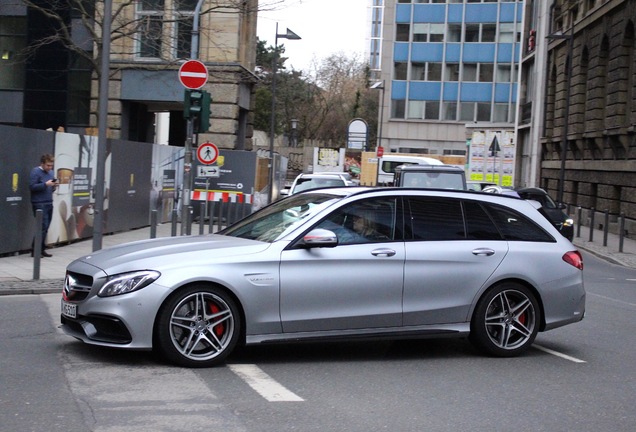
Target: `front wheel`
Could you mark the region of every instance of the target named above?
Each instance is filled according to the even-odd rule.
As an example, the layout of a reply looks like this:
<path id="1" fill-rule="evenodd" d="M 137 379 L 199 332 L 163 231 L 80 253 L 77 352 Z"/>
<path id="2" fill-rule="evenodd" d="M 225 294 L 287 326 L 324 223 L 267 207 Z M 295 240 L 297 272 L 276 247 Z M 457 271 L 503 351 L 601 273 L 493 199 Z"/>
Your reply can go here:
<path id="1" fill-rule="evenodd" d="M 528 349 L 536 337 L 541 319 L 541 313 L 535 296 L 529 289 L 521 285 L 512 283 L 507 283 L 495 287 L 485 294 L 476 307 L 471 324 L 470 340 L 479 349 L 488 354 L 500 357 L 508 357 L 517 356 Z"/>
<path id="2" fill-rule="evenodd" d="M 221 290 L 215 287 L 200 285 L 190 287 L 178 292 L 164 304 L 158 316 L 156 332 L 159 352 L 168 360 L 179 365 L 189 367 L 207 367 L 219 364 L 228 356 L 235 347 L 239 338 L 241 321 L 238 309 L 231 297 Z"/>

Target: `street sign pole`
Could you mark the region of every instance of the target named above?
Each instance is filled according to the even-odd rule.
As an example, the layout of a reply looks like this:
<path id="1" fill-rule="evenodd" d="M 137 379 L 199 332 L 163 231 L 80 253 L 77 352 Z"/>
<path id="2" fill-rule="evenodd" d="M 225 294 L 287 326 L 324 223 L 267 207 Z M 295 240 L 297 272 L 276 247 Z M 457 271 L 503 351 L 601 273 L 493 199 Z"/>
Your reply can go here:
<path id="1" fill-rule="evenodd" d="M 184 153 L 184 166 L 182 192 L 182 197 L 181 226 L 180 235 L 185 235 L 188 231 L 185 226 L 189 218 L 185 216 L 188 214 L 190 202 L 190 189 L 192 182 L 191 170 L 192 166 L 192 156 L 194 128 L 191 115 L 187 120 L 186 129 L 186 137 Z M 198 0 L 195 7 L 191 40 L 191 59 L 198 60 L 199 31 L 199 16 L 204 0 Z M 185 83 L 180 76 L 180 79 L 185 87 Z"/>

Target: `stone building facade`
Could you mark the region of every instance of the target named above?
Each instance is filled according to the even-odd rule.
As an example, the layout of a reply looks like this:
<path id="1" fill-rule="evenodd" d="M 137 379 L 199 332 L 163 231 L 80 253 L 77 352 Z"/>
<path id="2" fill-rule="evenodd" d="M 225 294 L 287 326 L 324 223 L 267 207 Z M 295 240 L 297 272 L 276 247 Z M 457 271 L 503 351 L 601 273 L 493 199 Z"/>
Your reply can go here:
<path id="1" fill-rule="evenodd" d="M 636 18 L 636 0 L 556 0 L 550 9 L 549 21 L 552 37 L 548 37 L 544 129 L 541 143 L 540 186 L 558 197 L 560 178 L 563 173 L 563 203 L 604 212 L 608 210 L 615 220 L 618 214 L 624 214 L 633 223 L 628 223 L 628 232 L 636 228 L 632 221 L 636 219 L 636 64 L 636 49 L 634 29 Z M 564 152 L 566 157 L 563 172 L 561 163 Z M 563 150 L 564 134 L 567 134 L 567 145 Z"/>

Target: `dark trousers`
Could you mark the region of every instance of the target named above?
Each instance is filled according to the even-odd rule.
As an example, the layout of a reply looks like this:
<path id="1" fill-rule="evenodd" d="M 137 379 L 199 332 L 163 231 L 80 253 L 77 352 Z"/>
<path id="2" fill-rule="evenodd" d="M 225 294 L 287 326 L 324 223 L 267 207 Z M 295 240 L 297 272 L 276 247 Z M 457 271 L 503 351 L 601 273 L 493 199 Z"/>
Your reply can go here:
<path id="1" fill-rule="evenodd" d="M 52 219 L 53 213 L 53 203 L 32 203 L 32 207 L 34 216 L 36 215 L 36 210 L 42 210 L 42 224 L 41 228 L 42 232 L 42 251 L 44 251 L 46 242 L 46 238 L 49 227 Z"/>

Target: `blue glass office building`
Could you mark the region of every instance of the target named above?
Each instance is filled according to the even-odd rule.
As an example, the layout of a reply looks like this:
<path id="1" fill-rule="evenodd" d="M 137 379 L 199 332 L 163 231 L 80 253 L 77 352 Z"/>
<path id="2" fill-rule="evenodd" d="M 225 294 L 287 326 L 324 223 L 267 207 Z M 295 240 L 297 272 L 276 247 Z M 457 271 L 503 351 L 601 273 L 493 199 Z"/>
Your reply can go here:
<path id="1" fill-rule="evenodd" d="M 385 101 L 382 129 L 382 145 L 386 151 L 407 153 L 462 154 L 466 152 L 466 138 L 470 136 L 470 128 L 501 129 L 514 128 L 518 88 L 517 84 L 524 2 L 512 0 L 372 0 L 375 9 L 383 6 L 382 29 L 381 70 L 380 79 L 384 81 Z"/>

